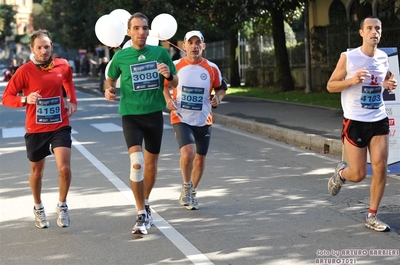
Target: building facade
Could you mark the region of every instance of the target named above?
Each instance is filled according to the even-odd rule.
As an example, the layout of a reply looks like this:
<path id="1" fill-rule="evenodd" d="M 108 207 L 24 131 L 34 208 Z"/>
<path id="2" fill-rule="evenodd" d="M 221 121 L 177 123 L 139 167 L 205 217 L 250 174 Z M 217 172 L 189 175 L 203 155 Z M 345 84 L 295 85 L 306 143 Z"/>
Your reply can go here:
<path id="1" fill-rule="evenodd" d="M 31 34 L 33 31 L 32 10 L 33 6 L 33 0 L 0 0 L 0 4 L 4 4 L 13 6 L 13 9 L 17 12 L 15 17 L 16 19 L 16 25 L 13 25 L 15 31 L 14 34 L 17 35 Z"/>

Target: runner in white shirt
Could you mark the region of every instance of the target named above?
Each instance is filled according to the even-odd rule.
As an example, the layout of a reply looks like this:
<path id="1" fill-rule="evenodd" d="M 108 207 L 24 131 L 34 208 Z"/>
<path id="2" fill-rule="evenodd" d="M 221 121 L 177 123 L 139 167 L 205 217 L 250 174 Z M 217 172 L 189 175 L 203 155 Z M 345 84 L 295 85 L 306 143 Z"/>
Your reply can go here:
<path id="1" fill-rule="evenodd" d="M 179 203 L 190 210 L 199 208 L 196 196 L 196 189 L 204 172 L 206 156 L 208 151 L 210 141 L 212 120 L 212 107 L 218 106 L 225 95 L 227 88 L 226 82 L 223 79 L 217 65 L 202 57 L 202 53 L 205 48 L 204 37 L 200 31 L 191 31 L 186 33 L 183 46 L 186 56 L 174 62 L 178 71 L 179 85 L 173 89 L 173 100 L 168 92 L 165 96 L 170 98 L 167 102 L 167 106 L 171 111 L 171 120 L 179 146 L 181 155 L 180 160 L 180 165 L 183 182 Z"/>
<path id="2" fill-rule="evenodd" d="M 359 32 L 363 40 L 363 44 L 358 48 L 342 54 L 333 73 L 327 85 L 328 91 L 332 93 L 341 92 L 341 100 L 344 113 L 343 122 L 342 139 L 349 163 L 343 161 L 339 163 L 328 183 L 328 192 L 334 196 L 338 194 L 342 186 L 346 181 L 359 182 L 365 179 L 367 166 L 367 150 L 371 159 L 372 175 L 370 193 L 370 205 L 369 212 L 366 217 L 366 227 L 378 231 L 390 231 L 390 226 L 378 219 L 377 212 L 381 199 L 384 193 L 387 175 L 388 143 L 389 124 L 383 99 L 383 89 L 395 90 L 397 82 L 389 71 L 388 56 L 377 48 L 382 32 L 381 21 L 375 17 L 367 17 L 360 24 Z"/>

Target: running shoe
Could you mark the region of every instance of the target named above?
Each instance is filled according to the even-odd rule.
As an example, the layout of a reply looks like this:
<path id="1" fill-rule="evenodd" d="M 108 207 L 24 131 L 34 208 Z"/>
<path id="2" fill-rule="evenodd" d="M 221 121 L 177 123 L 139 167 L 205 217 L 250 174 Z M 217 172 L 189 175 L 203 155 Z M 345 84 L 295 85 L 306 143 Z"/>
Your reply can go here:
<path id="1" fill-rule="evenodd" d="M 44 208 L 43 207 L 37 210 L 34 207 L 33 211 L 35 216 L 35 223 L 36 227 L 40 229 L 47 228 L 49 227 L 49 223 L 46 216 Z"/>
<path id="2" fill-rule="evenodd" d="M 192 185 L 191 183 L 189 184 L 183 184 L 182 187 L 180 196 L 179 201 L 180 205 L 184 206 L 188 206 L 188 205 L 192 204 L 192 195 L 191 197 L 192 191 Z"/>
<path id="3" fill-rule="evenodd" d="M 196 193 L 196 191 L 192 191 L 191 197 L 192 203 L 187 206 L 186 207 L 187 210 L 197 210 L 199 209 L 198 202 L 196 196 L 197 191 Z"/>
<path id="4" fill-rule="evenodd" d="M 373 230 L 381 232 L 385 232 L 390 231 L 390 226 L 380 220 L 376 214 L 371 214 L 368 218 L 368 214 L 367 213 L 365 226 Z"/>
<path id="5" fill-rule="evenodd" d="M 146 221 L 146 214 L 139 214 L 136 220 L 136 222 L 132 230 L 132 234 L 142 234 L 146 235 L 147 234 Z"/>
<path id="6" fill-rule="evenodd" d="M 150 206 L 151 205 L 145 205 L 145 209 L 147 213 L 147 219 L 146 228 L 149 229 L 153 224 L 154 226 L 154 221 L 152 216 L 152 212 Z"/>
<path id="7" fill-rule="evenodd" d="M 339 173 L 342 170 L 347 167 L 347 163 L 343 161 L 341 161 L 337 166 L 333 175 L 329 180 L 328 183 L 328 190 L 331 195 L 334 196 L 338 194 L 341 188 L 341 187 L 344 183 L 341 179 Z"/>
<path id="8" fill-rule="evenodd" d="M 56 207 L 56 211 L 58 215 L 57 222 L 58 226 L 62 228 L 67 227 L 70 225 L 70 220 L 68 212 L 68 206 L 66 205 L 61 206 L 57 205 Z"/>

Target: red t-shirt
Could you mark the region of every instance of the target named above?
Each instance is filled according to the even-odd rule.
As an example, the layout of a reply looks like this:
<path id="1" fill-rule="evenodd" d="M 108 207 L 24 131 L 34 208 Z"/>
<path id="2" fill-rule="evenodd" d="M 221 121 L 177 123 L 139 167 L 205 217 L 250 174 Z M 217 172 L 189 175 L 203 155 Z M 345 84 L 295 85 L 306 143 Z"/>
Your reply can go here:
<path id="1" fill-rule="evenodd" d="M 72 80 L 72 70 L 68 63 L 65 59 L 54 58 L 54 67 L 47 71 L 43 71 L 37 68 L 32 61 L 26 63 L 18 69 L 9 82 L 3 94 L 2 103 L 4 106 L 16 108 L 25 107 L 21 101 L 21 97 L 16 95 L 22 90 L 23 94 L 26 96 L 33 92 L 37 92 L 43 97 L 35 104 L 26 104 L 26 118 L 25 125 L 27 133 L 34 133 L 49 132 L 57 130 L 62 127 L 69 125 L 69 119 L 64 104 L 62 88 L 64 86 L 70 102 L 77 104 L 76 94 L 74 84 Z"/>

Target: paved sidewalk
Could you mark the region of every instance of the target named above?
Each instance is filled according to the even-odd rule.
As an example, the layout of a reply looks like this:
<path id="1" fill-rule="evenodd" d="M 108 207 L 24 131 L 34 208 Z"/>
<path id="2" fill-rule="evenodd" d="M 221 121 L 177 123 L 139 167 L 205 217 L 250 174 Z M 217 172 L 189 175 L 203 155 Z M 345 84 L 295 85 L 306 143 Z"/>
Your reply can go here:
<path id="1" fill-rule="evenodd" d="M 213 109 L 214 119 L 215 123 L 221 124 L 271 138 L 282 142 L 323 153 L 328 153 L 337 156 L 341 156 L 342 152 L 342 144 L 340 140 L 340 133 L 342 125 L 342 111 L 319 107 L 265 100 L 247 97 L 237 97 L 228 95 L 217 109 Z M 74 77 L 76 88 L 91 93 L 98 95 L 104 94 L 98 89 L 99 81 L 92 78 Z"/>

